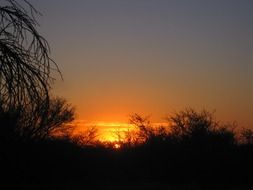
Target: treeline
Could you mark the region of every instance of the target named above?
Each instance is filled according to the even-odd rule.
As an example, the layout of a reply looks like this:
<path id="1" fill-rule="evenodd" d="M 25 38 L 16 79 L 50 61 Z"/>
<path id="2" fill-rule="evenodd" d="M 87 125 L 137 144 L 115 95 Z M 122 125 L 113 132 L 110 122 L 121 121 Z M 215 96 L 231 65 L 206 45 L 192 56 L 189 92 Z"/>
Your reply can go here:
<path id="1" fill-rule="evenodd" d="M 67 136 L 59 138 L 49 137 L 44 139 L 36 140 L 32 139 L 24 141 L 16 141 L 1 147 L 1 167 L 5 177 L 5 180 L 9 179 L 17 184 L 33 187 L 33 186 L 45 187 L 45 185 L 80 184 L 80 185 L 102 183 L 127 183 L 131 182 L 136 183 L 157 182 L 170 185 L 185 184 L 189 184 L 193 186 L 208 187 L 226 186 L 231 187 L 252 187 L 252 172 L 253 167 L 252 163 L 253 155 L 252 130 L 246 128 L 239 133 L 231 124 L 224 125 L 216 121 L 211 113 L 206 111 L 197 112 L 191 109 L 187 109 L 168 117 L 168 126 L 153 127 L 148 118 L 142 117 L 136 114 L 132 116 L 130 120 L 136 127 L 135 134 L 129 133 L 125 140 L 117 143 L 121 143 L 119 149 L 115 149 L 113 145 L 111 146 L 95 141 L 94 143 L 89 142 L 85 144 Z M 90 135 L 84 134 L 85 139 Z"/>

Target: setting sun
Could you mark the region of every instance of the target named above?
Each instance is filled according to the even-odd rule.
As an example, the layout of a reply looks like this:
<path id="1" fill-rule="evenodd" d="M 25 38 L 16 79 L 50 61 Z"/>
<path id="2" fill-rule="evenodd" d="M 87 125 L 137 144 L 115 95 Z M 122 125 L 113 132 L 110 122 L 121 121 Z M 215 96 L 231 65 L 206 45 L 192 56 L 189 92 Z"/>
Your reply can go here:
<path id="1" fill-rule="evenodd" d="M 121 147 L 120 144 L 116 143 L 115 142 L 114 147 L 115 149 L 119 149 Z"/>

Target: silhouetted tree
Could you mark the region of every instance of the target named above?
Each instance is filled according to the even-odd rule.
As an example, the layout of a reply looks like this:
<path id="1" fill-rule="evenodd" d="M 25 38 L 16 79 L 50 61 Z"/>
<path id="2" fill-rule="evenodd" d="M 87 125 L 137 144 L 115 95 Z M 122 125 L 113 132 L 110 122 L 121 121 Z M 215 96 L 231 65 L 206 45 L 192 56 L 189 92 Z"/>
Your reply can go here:
<path id="1" fill-rule="evenodd" d="M 130 124 L 131 124 L 136 127 L 137 131 L 138 129 L 138 134 L 137 134 L 139 143 L 140 142 L 144 142 L 149 138 L 151 138 L 154 134 L 154 130 L 153 130 L 148 116 L 144 117 L 140 115 L 135 113 L 136 114 L 131 115 L 130 118 Z"/>
<path id="2" fill-rule="evenodd" d="M 22 112 L 14 109 L 6 111 L 0 107 L 0 112 L 1 134 L 6 137 L 10 140 L 14 138 L 24 140 L 41 140 L 49 137 L 58 136 L 63 136 L 71 133 L 72 126 L 67 124 L 74 120 L 74 109 L 71 105 L 67 104 L 66 100 L 59 98 L 50 99 L 49 104 L 45 103 L 46 105 L 42 104 L 35 107 L 37 108 L 32 110 L 30 106 L 22 107 Z"/>
<path id="3" fill-rule="evenodd" d="M 151 122 L 150 123 L 150 119 L 148 116 L 144 117 L 140 115 L 136 114 L 134 114 L 130 116 L 130 124 L 132 124 L 137 130 L 136 132 L 132 133 L 126 133 L 126 139 L 136 139 L 134 140 L 140 143 L 143 142 L 147 142 L 151 143 L 155 142 L 164 141 L 168 136 L 168 131 L 166 126 L 153 126 Z M 132 137 L 129 135 L 132 135 L 136 137 Z"/>
<path id="4" fill-rule="evenodd" d="M 203 111 L 199 113 L 192 109 L 186 109 L 183 111 L 181 111 L 170 116 L 167 119 L 170 125 L 171 131 L 172 134 L 178 137 L 191 136 L 203 135 L 207 134 L 215 128 L 218 124 L 213 118 L 212 114 L 204 110 Z"/>
<path id="5" fill-rule="evenodd" d="M 171 136 L 174 140 L 189 143 L 190 142 L 197 146 L 212 145 L 219 144 L 218 146 L 228 145 L 232 145 L 236 142 L 235 138 L 235 134 L 233 130 L 235 126 L 231 125 L 232 124 L 223 125 L 214 119 L 213 114 L 205 110 L 198 112 L 192 109 L 186 109 L 174 114 L 167 119 L 171 129 Z"/>
<path id="6" fill-rule="evenodd" d="M 1 136 L 11 139 L 13 138 L 34 139 L 43 139 L 52 135 L 61 130 L 67 131 L 66 123 L 72 121 L 74 117 L 74 109 L 61 98 L 50 98 L 49 93 L 53 79 L 52 74 L 53 71 L 60 73 L 57 65 L 49 56 L 50 51 L 48 43 L 40 34 L 37 30 L 38 24 L 34 15 L 40 13 L 27 1 L 6 0 L 1 2 L 0 7 L 0 96 L 0 110 Z"/>
<path id="7" fill-rule="evenodd" d="M 25 110 L 26 111 L 22 114 L 21 121 L 20 120 L 21 126 L 18 128 L 22 136 L 27 136 L 27 138 L 39 139 L 43 139 L 50 136 L 59 135 L 63 133 L 67 134 L 67 130 L 71 129 L 71 126 L 67 124 L 74 120 L 74 109 L 71 105 L 67 104 L 66 100 L 65 100 L 61 98 L 54 98 L 49 100 L 49 106 L 45 105 L 42 104 L 37 110 L 29 110 L 29 108 Z M 48 113 L 45 116 L 44 113 Z M 43 109 L 48 109 L 46 110 Z"/>
<path id="8" fill-rule="evenodd" d="M 235 134 L 233 130 L 235 126 L 230 124 L 222 124 L 215 120 L 213 114 L 205 110 L 198 112 L 192 109 L 186 109 L 172 115 L 167 118 L 168 124 L 165 126 L 155 126 L 150 122 L 149 117 L 143 117 L 137 114 L 133 114 L 130 119 L 130 123 L 135 126 L 137 130 L 134 134 L 130 133 L 126 134 L 126 139 L 133 140 L 131 139 L 136 139 L 137 142 L 141 142 L 147 144 L 160 144 L 160 145 L 168 143 L 178 144 L 183 143 L 197 147 L 199 146 L 218 147 L 232 145 L 236 143 Z"/>
<path id="9" fill-rule="evenodd" d="M 0 86 L 0 98 L 3 109 L 10 109 L 14 106 L 26 105 L 35 106 L 40 105 L 42 100 L 44 104 L 49 103 L 49 94 L 50 84 L 53 78 L 50 75 L 52 71 L 59 71 L 57 66 L 49 56 L 49 47 L 47 42 L 39 33 L 36 28 L 38 24 L 34 16 L 36 14 L 38 14 L 37 10 L 29 3 L 25 0 L 17 2 L 16 0 L 7 0 L 1 1 L 0 10 Z"/>

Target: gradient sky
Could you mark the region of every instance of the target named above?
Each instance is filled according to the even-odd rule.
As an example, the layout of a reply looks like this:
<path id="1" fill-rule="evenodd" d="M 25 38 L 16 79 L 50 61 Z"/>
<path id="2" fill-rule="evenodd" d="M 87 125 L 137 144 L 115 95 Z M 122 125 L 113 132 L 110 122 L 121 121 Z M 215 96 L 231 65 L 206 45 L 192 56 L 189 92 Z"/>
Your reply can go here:
<path id="1" fill-rule="evenodd" d="M 109 122 L 123 122 L 128 120 L 128 115 L 135 112 L 147 115 L 150 114 L 155 122 L 159 122 L 168 114 L 189 107 L 200 109 L 205 108 L 211 111 L 216 110 L 217 118 L 224 121 L 238 121 L 239 125 L 246 127 L 253 126 L 253 0 L 247 0 L 147 0 L 29 0 L 43 15 L 39 20 L 41 32 L 50 43 L 53 57 L 58 64 L 64 76 L 64 81 L 58 80 L 54 86 L 54 94 L 64 97 L 76 107 L 78 119 L 88 122 L 102 121 Z"/>

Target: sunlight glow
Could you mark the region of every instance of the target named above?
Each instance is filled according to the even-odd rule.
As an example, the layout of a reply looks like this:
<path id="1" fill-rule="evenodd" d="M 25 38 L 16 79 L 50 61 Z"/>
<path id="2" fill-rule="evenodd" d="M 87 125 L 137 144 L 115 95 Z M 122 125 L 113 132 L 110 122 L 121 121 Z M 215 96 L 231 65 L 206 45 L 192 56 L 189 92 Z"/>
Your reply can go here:
<path id="1" fill-rule="evenodd" d="M 76 127 L 75 133 L 78 134 L 86 133 L 88 129 L 93 127 L 97 129 L 97 132 L 96 139 L 94 139 L 104 143 L 108 142 L 113 143 L 124 142 L 126 139 L 126 135 L 131 133 L 133 136 L 136 129 L 137 128 L 133 125 L 125 122 L 105 122 L 101 121 L 95 122 L 86 122 L 82 120 L 76 120 L 72 125 Z M 166 126 L 166 123 L 152 123 L 152 126 L 157 127 L 162 126 Z"/>
<path id="2" fill-rule="evenodd" d="M 117 149 L 121 148 L 120 144 L 116 143 L 114 145 L 115 150 L 116 149 Z"/>
<path id="3" fill-rule="evenodd" d="M 98 123 L 98 125 L 97 125 L 100 130 L 100 134 L 99 139 L 100 140 L 103 142 L 109 141 L 107 142 L 113 142 L 124 141 L 125 135 L 126 132 L 129 131 L 133 130 L 134 128 L 133 126 L 127 123 L 111 122 L 113 123 Z"/>
<path id="4" fill-rule="evenodd" d="M 95 140 L 98 140 L 102 142 L 115 142 L 122 141 L 125 135 L 124 134 L 125 132 L 130 131 L 134 129 L 133 125 L 129 124 L 130 123 L 118 122 L 105 122 L 101 121 L 95 122 L 86 122 L 82 120 L 77 120 L 71 124 L 75 127 L 76 127 L 75 133 L 81 133 L 85 132 L 88 128 L 93 127 L 94 127 L 99 130 L 98 131 L 97 139 Z"/>

